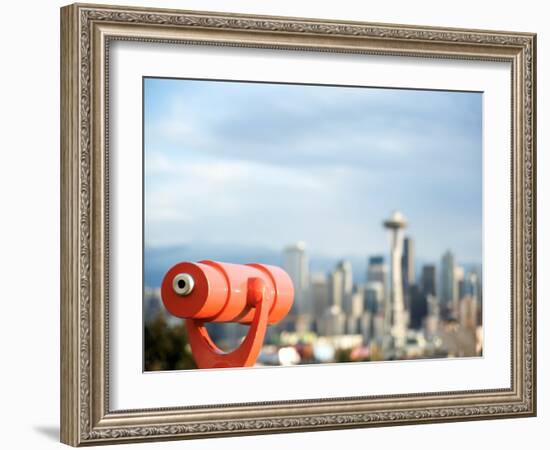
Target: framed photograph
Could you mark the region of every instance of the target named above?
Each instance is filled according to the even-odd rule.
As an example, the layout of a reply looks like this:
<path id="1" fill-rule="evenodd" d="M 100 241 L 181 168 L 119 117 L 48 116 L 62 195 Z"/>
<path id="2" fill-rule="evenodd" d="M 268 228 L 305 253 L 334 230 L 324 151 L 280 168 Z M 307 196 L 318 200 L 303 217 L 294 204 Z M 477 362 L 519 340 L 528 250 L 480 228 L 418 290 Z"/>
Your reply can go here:
<path id="1" fill-rule="evenodd" d="M 61 8 L 61 441 L 69 445 L 83 445 L 534 416 L 536 412 L 536 174 L 536 36 L 531 33 L 476 30 L 75 4 Z"/>

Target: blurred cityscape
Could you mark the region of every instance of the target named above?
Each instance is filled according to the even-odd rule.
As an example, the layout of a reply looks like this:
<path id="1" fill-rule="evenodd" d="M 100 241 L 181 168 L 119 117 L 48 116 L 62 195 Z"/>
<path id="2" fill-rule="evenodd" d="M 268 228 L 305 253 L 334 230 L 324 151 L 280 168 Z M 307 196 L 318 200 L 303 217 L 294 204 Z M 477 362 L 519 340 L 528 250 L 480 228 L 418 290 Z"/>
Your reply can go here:
<path id="1" fill-rule="evenodd" d="M 452 250 L 445 251 L 439 261 L 416 267 L 414 237 L 404 234 L 408 223 L 403 215 L 397 211 L 380 224 L 387 229 L 390 240 L 387 254 L 367 255 L 367 271 L 361 279 L 354 279 L 351 261 L 342 260 L 328 273 L 311 273 L 306 243 L 298 242 L 283 249 L 283 266 L 294 282 L 295 298 L 292 309 L 284 320 L 269 328 L 257 365 L 291 365 L 302 364 L 481 356 L 483 346 L 482 321 L 482 265 L 468 266 L 460 265 Z M 195 368 L 185 334 L 184 321 L 167 313 L 162 304 L 159 288 L 144 288 L 144 362 L 145 370 L 167 370 Z M 207 324 L 209 332 L 219 347 L 226 351 L 238 346 L 249 328 L 238 324 Z"/>

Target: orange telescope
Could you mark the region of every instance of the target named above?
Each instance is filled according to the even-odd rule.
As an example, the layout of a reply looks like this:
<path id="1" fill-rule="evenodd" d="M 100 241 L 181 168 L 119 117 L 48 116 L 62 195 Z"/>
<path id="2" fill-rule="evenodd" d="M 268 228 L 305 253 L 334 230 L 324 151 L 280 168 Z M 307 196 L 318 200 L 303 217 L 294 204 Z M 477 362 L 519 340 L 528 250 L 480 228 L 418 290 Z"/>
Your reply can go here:
<path id="1" fill-rule="evenodd" d="M 186 319 L 186 326 L 193 357 L 199 368 L 245 367 L 254 365 L 263 344 L 267 326 L 277 323 L 287 315 L 291 308 L 294 296 L 293 284 L 287 273 L 279 267 L 260 264 L 239 265 L 212 261 L 201 261 L 197 263 L 182 262 L 175 265 L 165 274 L 161 288 L 161 296 L 166 309 L 175 316 Z M 234 322 L 250 325 L 248 333 L 239 347 L 231 352 L 226 353 L 219 349 L 209 336 L 204 322 Z"/>

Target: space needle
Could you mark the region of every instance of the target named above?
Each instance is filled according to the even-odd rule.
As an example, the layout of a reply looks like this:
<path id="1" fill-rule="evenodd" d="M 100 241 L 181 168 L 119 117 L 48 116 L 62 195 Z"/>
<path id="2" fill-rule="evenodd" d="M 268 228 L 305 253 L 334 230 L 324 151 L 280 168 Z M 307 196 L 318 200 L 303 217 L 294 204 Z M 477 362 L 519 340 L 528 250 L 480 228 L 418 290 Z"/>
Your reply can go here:
<path id="1" fill-rule="evenodd" d="M 403 242 L 403 229 L 407 226 L 407 222 L 402 213 L 398 211 L 394 211 L 390 217 L 383 222 L 384 227 L 390 231 L 391 235 L 391 275 L 390 298 L 390 304 L 385 313 L 385 326 L 386 334 L 390 334 L 394 350 L 399 353 L 405 348 L 407 327 L 403 293 L 402 276 L 402 269 L 401 265 Z"/>

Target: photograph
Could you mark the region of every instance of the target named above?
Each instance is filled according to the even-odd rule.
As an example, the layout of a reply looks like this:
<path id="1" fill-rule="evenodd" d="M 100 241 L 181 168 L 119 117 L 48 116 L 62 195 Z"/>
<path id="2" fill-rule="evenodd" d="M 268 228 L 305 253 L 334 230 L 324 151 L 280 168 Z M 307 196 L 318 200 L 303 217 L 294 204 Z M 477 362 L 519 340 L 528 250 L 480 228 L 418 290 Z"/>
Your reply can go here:
<path id="1" fill-rule="evenodd" d="M 289 366 L 307 364 L 362 363 L 401 360 L 483 357 L 483 270 L 482 245 L 483 223 L 483 92 L 206 79 L 142 77 L 143 103 L 143 368 L 144 372 L 233 367 Z M 261 282 L 262 298 L 251 300 L 251 279 Z M 269 310 L 262 315 L 259 305 L 263 298 Z"/>
<path id="2" fill-rule="evenodd" d="M 411 6 L 375 11 L 342 7 L 326 11 L 290 3 L 285 7 L 228 8 L 223 12 L 150 5 L 125 6 L 78 4 L 62 6 L 54 24 L 60 33 L 47 32 L 59 54 L 59 115 L 47 114 L 35 133 L 18 132 L 17 136 L 45 136 L 59 119 L 60 167 L 40 172 L 59 174 L 59 208 L 47 209 L 59 212 L 59 308 L 48 308 L 58 319 L 36 314 L 39 322 L 58 324 L 59 344 L 58 364 L 60 442 L 74 446 L 150 442 L 153 446 L 167 441 L 224 437 L 268 439 L 318 431 L 323 445 L 331 430 L 355 430 L 383 445 L 398 431 L 408 446 L 410 425 L 421 425 L 430 431 L 420 442 L 447 442 L 448 426 L 478 429 L 477 443 L 500 434 L 493 419 L 533 418 L 537 412 L 537 339 L 537 226 L 537 50 L 542 21 L 518 9 L 495 16 L 493 4 L 446 15 L 437 8 Z M 520 447 L 524 432 L 506 441 Z M 29 86 L 39 86 L 43 77 L 34 77 Z M 447 424 L 434 439 L 438 422 Z"/>

